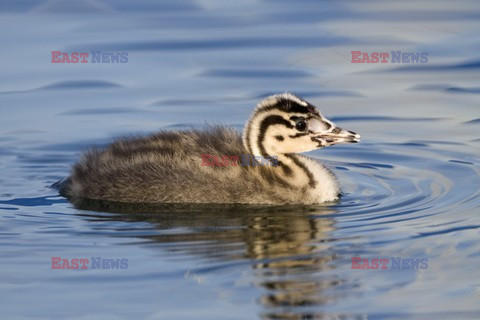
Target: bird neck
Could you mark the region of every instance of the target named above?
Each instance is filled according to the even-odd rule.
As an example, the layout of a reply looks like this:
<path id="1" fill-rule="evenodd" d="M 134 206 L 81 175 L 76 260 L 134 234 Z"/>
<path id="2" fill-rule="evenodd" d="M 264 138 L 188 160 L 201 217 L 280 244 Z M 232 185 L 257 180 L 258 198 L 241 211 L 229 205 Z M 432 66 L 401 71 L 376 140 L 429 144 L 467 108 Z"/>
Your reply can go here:
<path id="1" fill-rule="evenodd" d="M 248 153 L 257 159 L 265 160 L 270 159 L 275 159 L 275 166 L 271 167 L 275 175 L 283 182 L 290 187 L 301 188 L 315 188 L 316 182 L 313 174 L 308 165 L 309 163 L 305 161 L 299 155 L 292 153 L 285 154 L 276 152 L 267 146 L 272 144 L 266 143 L 265 139 L 261 137 L 247 140 L 248 135 L 244 135 L 244 146 Z"/>
<path id="2" fill-rule="evenodd" d="M 283 153 L 277 152 L 276 147 L 281 141 L 271 135 L 266 132 L 275 126 L 281 125 L 285 127 L 291 127 L 291 123 L 286 120 L 275 110 L 268 112 L 261 111 L 255 112 L 244 128 L 243 135 L 243 144 L 245 149 L 253 156 L 263 159 L 267 159 L 274 158 L 278 159 L 278 166 L 272 167 L 272 171 L 276 177 L 290 187 L 301 188 L 315 188 L 316 183 L 312 172 L 308 166 L 309 163 L 296 154 L 290 153 Z M 284 137 L 278 136 L 278 139 L 282 139 Z"/>
<path id="3" fill-rule="evenodd" d="M 278 154 L 278 174 L 282 176 L 291 185 L 295 187 L 300 187 L 315 188 L 316 184 L 313 173 L 308 166 L 307 162 L 303 161 L 302 157 L 296 154 Z"/>

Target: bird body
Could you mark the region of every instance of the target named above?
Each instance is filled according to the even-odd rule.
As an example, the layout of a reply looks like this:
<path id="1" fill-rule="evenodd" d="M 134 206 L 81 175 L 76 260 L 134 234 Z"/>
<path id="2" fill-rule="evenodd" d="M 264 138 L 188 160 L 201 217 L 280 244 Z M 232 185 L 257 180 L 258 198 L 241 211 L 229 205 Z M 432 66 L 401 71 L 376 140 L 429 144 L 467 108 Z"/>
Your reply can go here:
<path id="1" fill-rule="evenodd" d="M 268 97 L 260 102 L 246 126 L 242 135 L 234 129 L 221 126 L 210 126 L 203 130 L 163 131 L 150 135 L 118 139 L 104 148 L 92 148 L 73 166 L 71 175 L 61 186 L 60 193 L 68 197 L 136 203 L 200 203 L 233 204 L 316 204 L 337 200 L 340 193 L 339 184 L 332 172 L 316 160 L 296 153 L 315 149 L 342 142 L 358 142 L 359 135 L 340 129 L 322 116 L 314 106 L 291 94 L 281 94 Z M 277 159 L 276 166 L 256 163 L 246 165 L 240 160 L 247 155 Z M 228 156 L 232 163 L 225 165 L 205 165 L 202 155 Z"/>

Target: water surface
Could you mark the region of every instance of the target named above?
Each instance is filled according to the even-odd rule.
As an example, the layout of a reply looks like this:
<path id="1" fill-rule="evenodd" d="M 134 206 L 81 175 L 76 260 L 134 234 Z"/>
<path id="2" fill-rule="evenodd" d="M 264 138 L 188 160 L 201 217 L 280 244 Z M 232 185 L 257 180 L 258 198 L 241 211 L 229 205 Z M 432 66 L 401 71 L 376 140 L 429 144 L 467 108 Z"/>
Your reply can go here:
<path id="1" fill-rule="evenodd" d="M 209 1 L 178 1 L 167 4 L 148 1 L 141 4 L 124 1 L 31 1 L 1 4 L 0 103 L 0 310 L 4 319 L 436 319 L 440 318 L 475 319 L 480 318 L 480 214 L 479 60 L 480 5 L 474 1 L 428 1 L 378 2 L 250 1 L 232 4 Z M 362 134 L 362 143 L 329 148 L 309 153 L 329 166 L 341 180 L 344 196 L 339 203 L 330 206 L 244 207 L 212 206 L 123 206 L 105 203 L 71 204 L 48 186 L 68 175 L 71 164 L 87 146 L 105 144 L 118 136 L 202 125 L 205 121 L 228 124 L 240 130 L 257 101 L 268 94 L 290 90 L 312 102 L 339 125 Z M 429 52 L 427 65 L 351 64 L 351 50 Z M 73 51 L 109 50 L 129 52 L 127 64 L 50 64 L 52 50 Z M 51 270 L 51 257 L 128 259 L 128 269 Z M 352 270 L 351 258 L 427 258 L 428 269 Z"/>

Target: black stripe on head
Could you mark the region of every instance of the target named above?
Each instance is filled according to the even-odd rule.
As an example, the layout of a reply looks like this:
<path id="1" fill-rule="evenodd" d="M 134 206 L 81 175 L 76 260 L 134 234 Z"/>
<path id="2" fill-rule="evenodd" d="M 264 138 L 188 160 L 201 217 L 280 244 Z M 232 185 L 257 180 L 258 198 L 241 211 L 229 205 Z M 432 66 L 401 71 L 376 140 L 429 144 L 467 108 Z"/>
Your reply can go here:
<path id="1" fill-rule="evenodd" d="M 291 119 L 289 120 L 296 121 L 294 122 L 301 120 L 305 120 L 306 118 L 304 117 L 293 116 L 289 118 Z M 307 117 L 307 120 L 309 118 L 311 117 Z"/>
<path id="2" fill-rule="evenodd" d="M 269 127 L 273 125 L 279 125 L 277 124 L 283 125 L 288 128 L 294 128 L 294 127 L 289 121 L 278 115 L 271 115 L 262 120 L 260 125 L 259 132 L 257 139 L 257 144 L 260 150 L 260 155 L 264 157 L 265 157 L 269 156 L 266 151 L 263 145 L 264 139 L 265 139 L 265 135 Z"/>
<path id="3" fill-rule="evenodd" d="M 297 133 L 294 135 L 289 135 L 289 137 L 293 139 L 305 136 L 310 134 L 310 132 L 300 132 L 302 133 Z"/>
<path id="4" fill-rule="evenodd" d="M 315 107 L 307 102 L 303 101 L 308 105 L 304 106 L 295 101 L 285 98 L 279 98 L 275 104 L 265 107 L 258 111 L 263 112 L 273 110 L 279 110 L 284 112 L 293 113 L 298 113 L 305 114 L 312 113 L 319 116 L 319 113 Z"/>

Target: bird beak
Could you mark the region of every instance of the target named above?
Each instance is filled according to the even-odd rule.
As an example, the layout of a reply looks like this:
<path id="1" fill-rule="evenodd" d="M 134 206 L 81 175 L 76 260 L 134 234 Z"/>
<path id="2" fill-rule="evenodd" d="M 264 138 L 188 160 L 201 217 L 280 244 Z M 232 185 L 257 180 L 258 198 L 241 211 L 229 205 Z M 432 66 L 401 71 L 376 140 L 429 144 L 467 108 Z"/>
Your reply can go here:
<path id="1" fill-rule="evenodd" d="M 348 143 L 356 143 L 360 142 L 360 135 L 354 132 L 342 129 L 343 128 L 336 127 L 330 132 L 326 133 L 320 136 L 329 144 Z"/>
<path id="2" fill-rule="evenodd" d="M 342 129 L 337 126 L 331 122 L 325 119 L 320 120 L 318 119 L 311 119 L 308 124 L 309 130 L 313 135 L 312 140 L 316 141 L 322 147 L 343 143 L 358 143 L 360 140 L 360 135 L 354 132 Z"/>

